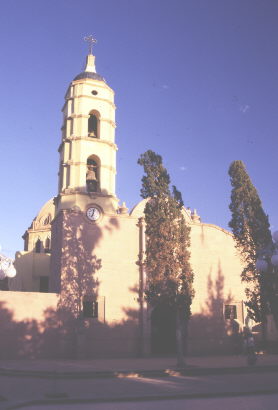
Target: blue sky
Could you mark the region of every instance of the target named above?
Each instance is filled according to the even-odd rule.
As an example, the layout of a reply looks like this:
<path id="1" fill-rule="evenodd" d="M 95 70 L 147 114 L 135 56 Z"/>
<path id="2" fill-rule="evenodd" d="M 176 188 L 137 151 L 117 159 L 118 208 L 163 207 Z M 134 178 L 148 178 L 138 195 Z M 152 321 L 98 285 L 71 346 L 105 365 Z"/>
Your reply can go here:
<path id="1" fill-rule="evenodd" d="M 94 48 L 97 70 L 115 91 L 118 154 L 117 177 L 117 195 L 131 209 L 140 199 L 140 183 L 143 171 L 137 164 L 138 156 L 149 148 L 162 155 L 172 181 L 182 193 L 186 207 L 196 208 L 203 221 L 227 228 L 230 218 L 229 205 L 231 188 L 227 171 L 232 160 L 240 159 L 245 163 L 249 174 L 261 197 L 265 211 L 269 216 L 272 230 L 278 230 L 277 158 L 278 148 L 278 61 L 277 56 L 278 20 L 278 2 L 274 0 L 134 0 L 46 0 L 10 0 L 1 3 L 0 26 L 1 60 L 1 95 L 0 128 L 2 192 L 0 219 L 0 242 L 4 253 L 12 256 L 15 251 L 23 248 L 22 235 L 42 206 L 49 198 L 57 194 L 58 148 L 60 141 L 61 109 L 68 84 L 83 68 L 88 45 L 82 40 L 85 35 L 92 34 L 99 40 Z"/>

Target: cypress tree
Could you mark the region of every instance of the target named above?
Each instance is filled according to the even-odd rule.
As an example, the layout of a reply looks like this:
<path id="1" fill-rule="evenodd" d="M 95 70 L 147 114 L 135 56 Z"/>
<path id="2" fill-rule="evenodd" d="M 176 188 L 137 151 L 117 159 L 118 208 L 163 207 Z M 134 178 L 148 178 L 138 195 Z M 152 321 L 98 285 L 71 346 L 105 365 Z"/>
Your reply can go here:
<path id="1" fill-rule="evenodd" d="M 266 323 L 266 314 L 272 313 L 277 327 L 278 323 L 277 300 L 275 293 L 275 279 L 271 267 L 265 272 L 261 272 L 256 269 L 256 262 L 259 257 L 270 255 L 273 248 L 273 243 L 268 218 L 263 209 L 262 204 L 256 189 L 252 183 L 243 162 L 238 160 L 231 163 L 229 173 L 232 187 L 230 208 L 232 216 L 229 226 L 231 227 L 236 243 L 244 264 L 244 268 L 241 275 L 243 280 L 246 284 L 247 305 L 250 316 L 258 322 Z"/>
<path id="2" fill-rule="evenodd" d="M 142 179 L 141 197 L 149 199 L 144 210 L 146 226 L 146 253 L 145 264 L 147 275 L 147 288 L 145 292 L 146 298 L 149 304 L 154 308 L 163 302 L 173 308 L 176 316 L 176 341 L 178 366 L 184 366 L 187 326 L 191 313 L 191 305 L 194 294 L 193 287 L 193 273 L 189 262 L 190 256 L 189 248 L 190 244 L 190 229 L 186 224 L 182 211 L 183 203 L 181 194 L 174 186 L 170 191 L 170 177 L 163 165 L 161 156 L 150 150 L 140 156 L 138 162 L 144 169 L 145 174 Z"/>

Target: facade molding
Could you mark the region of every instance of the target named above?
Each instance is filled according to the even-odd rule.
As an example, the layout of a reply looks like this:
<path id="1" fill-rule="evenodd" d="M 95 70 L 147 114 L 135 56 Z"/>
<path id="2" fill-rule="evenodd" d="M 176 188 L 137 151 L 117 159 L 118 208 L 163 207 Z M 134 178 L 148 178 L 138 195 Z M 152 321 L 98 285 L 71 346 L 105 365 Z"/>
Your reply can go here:
<path id="1" fill-rule="evenodd" d="M 73 141 L 77 141 L 81 140 L 88 141 L 95 143 L 100 143 L 108 145 L 113 148 L 114 148 L 115 151 L 119 150 L 116 144 L 110 141 L 99 138 L 94 138 L 86 136 L 69 136 L 64 139 L 60 145 L 63 145 L 63 143 Z"/>
<path id="2" fill-rule="evenodd" d="M 94 79 L 86 79 L 82 78 L 84 79 L 74 80 L 72 81 L 69 87 L 84 83 L 85 84 L 94 84 L 99 88 L 108 89 L 113 95 L 114 97 L 115 93 L 114 90 L 107 84 L 102 81 Z M 74 98 L 77 96 L 73 95 L 69 98 L 73 97 Z"/>
<path id="3" fill-rule="evenodd" d="M 61 165 L 66 166 L 78 166 L 82 165 L 86 166 L 87 164 L 86 162 L 82 162 L 70 160 L 67 160 Z M 101 168 L 103 168 L 108 169 L 108 170 L 113 172 L 116 173 L 116 171 L 115 167 L 110 166 L 102 164 L 101 163 Z"/>
<path id="4" fill-rule="evenodd" d="M 88 95 L 84 94 L 79 94 L 81 95 L 78 95 L 70 98 L 72 99 L 87 98 L 91 100 L 94 100 L 103 101 L 107 103 L 113 107 L 115 110 L 116 108 L 116 104 L 115 106 L 114 102 L 110 101 L 109 99 L 98 97 Z"/>
<path id="5" fill-rule="evenodd" d="M 64 118 L 67 120 L 72 119 L 82 118 L 89 119 L 90 117 L 90 115 L 84 114 L 74 114 L 74 113 Z M 113 126 L 115 129 L 116 127 L 116 122 L 108 118 L 104 118 L 100 116 L 99 119 L 100 122 L 106 122 Z M 64 125 L 61 128 L 62 132 L 66 127 Z"/>

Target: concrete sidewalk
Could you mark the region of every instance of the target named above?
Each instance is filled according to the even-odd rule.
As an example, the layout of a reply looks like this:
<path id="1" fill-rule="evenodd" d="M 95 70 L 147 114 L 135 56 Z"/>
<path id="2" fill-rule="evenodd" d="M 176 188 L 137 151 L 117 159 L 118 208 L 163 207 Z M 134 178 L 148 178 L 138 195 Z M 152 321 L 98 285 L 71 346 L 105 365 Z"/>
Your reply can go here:
<path id="1" fill-rule="evenodd" d="M 24 375 L 44 377 L 49 377 L 53 376 L 60 377 L 113 377 L 121 375 L 126 376 L 131 376 L 134 374 L 151 374 L 166 375 L 178 370 L 175 357 L 159 358 L 149 357 L 151 358 L 94 359 L 86 360 L 0 360 L 0 374 L 5 375 Z M 186 361 L 187 367 L 182 370 L 183 374 L 233 373 L 240 372 L 278 371 L 278 355 L 265 354 L 257 355 L 258 359 L 256 365 L 252 367 L 247 366 L 245 355 L 218 356 L 198 357 L 188 357 Z"/>
<path id="2" fill-rule="evenodd" d="M 176 358 L 133 358 L 111 359 L 73 360 L 0 360 L 0 409 L 7 410 L 23 408 L 39 409 L 41 405 L 50 405 L 54 408 L 58 408 L 62 404 L 67 405 L 71 408 L 76 408 L 85 403 L 105 403 L 146 401 L 145 407 L 140 407 L 147 409 L 147 402 L 151 400 L 182 399 L 243 396 L 263 394 L 278 394 L 278 355 L 259 355 L 257 365 L 252 367 L 247 367 L 245 356 L 229 356 L 191 357 L 187 359 L 187 367 L 182 370 L 176 368 Z"/>

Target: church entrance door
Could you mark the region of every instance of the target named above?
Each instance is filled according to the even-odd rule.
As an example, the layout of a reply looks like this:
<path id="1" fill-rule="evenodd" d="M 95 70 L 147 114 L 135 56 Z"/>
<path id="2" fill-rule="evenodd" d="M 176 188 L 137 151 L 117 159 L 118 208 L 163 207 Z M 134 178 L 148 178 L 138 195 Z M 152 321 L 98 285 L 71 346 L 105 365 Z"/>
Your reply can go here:
<path id="1" fill-rule="evenodd" d="M 176 321 L 175 312 L 173 308 L 166 304 L 161 304 L 154 309 L 151 316 L 151 351 L 153 355 L 168 355 L 175 354 L 176 350 Z"/>

